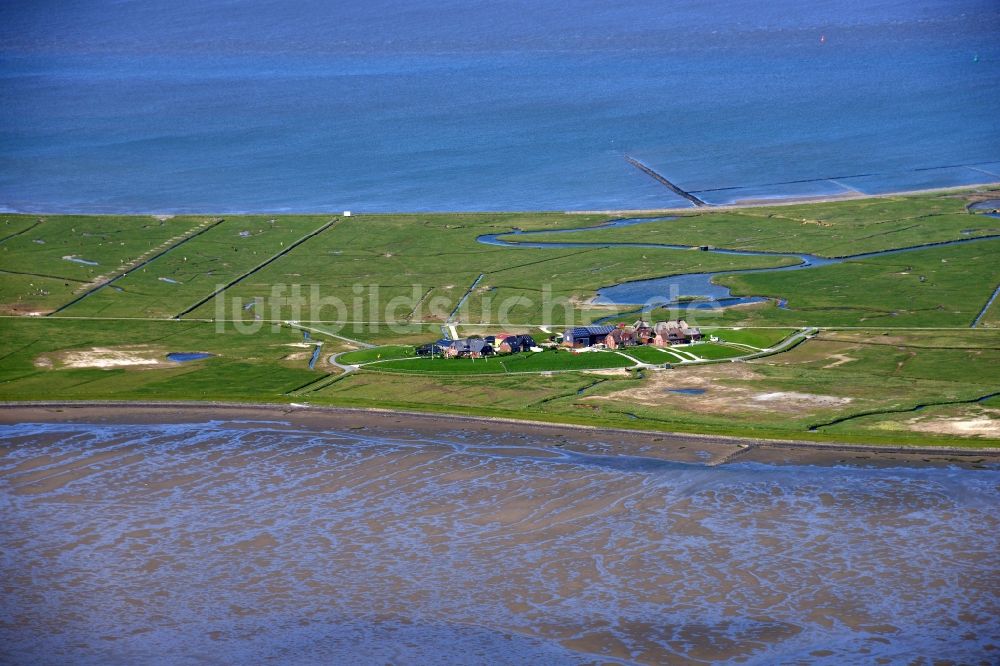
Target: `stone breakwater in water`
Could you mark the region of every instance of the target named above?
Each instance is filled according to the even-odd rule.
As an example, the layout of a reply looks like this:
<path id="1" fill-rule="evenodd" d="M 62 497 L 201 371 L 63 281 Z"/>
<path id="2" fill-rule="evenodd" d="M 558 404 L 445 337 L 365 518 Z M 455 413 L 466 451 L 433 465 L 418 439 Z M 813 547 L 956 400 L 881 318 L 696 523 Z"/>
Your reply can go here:
<path id="1" fill-rule="evenodd" d="M 309 430 L 289 423 L 227 420 L 192 424 L 20 424 L 0 428 L 1 578 L 0 658 L 5 662 L 144 663 L 160 661 L 422 663 L 430 662 L 553 663 L 774 662 L 778 661 L 907 663 L 918 656 L 970 663 L 995 663 L 1000 647 L 996 578 L 1000 563 L 1000 470 L 981 470 L 734 465 L 714 467 L 627 456 L 590 455 L 530 442 L 516 447 L 492 434 L 456 429 L 435 435 L 372 430 Z"/>

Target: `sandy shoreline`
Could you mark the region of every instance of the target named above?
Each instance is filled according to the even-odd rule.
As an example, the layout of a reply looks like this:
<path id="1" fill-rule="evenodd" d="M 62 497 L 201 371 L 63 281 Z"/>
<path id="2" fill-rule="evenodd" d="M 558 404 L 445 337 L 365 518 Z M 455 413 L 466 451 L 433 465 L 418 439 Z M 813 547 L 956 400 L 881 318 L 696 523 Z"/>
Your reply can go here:
<path id="1" fill-rule="evenodd" d="M 712 204 L 699 209 L 690 206 L 675 208 L 645 209 L 574 210 L 564 212 L 568 214 L 586 214 L 625 215 L 689 213 L 693 210 L 704 211 L 720 211 L 777 206 L 788 206 L 815 203 L 827 203 L 841 201 L 849 201 L 942 193 L 955 193 L 965 191 L 972 191 L 984 188 L 994 188 L 1000 186 L 1000 182 L 986 182 L 977 184 L 907 190 L 871 194 L 862 192 L 848 192 L 835 194 L 786 196 L 770 198 L 745 199 L 729 204 Z"/>
<path id="2" fill-rule="evenodd" d="M 299 407 L 283 404 L 103 402 L 0 403 L 0 425 L 34 422 L 120 424 L 197 423 L 213 421 L 285 421 L 298 428 L 314 430 L 376 430 L 379 437 L 434 438 L 480 433 L 489 437 L 492 446 L 516 449 L 552 448 L 594 455 L 635 456 L 680 462 L 716 465 L 739 461 L 773 464 L 981 467 L 1000 464 L 1000 448 L 967 449 L 950 447 L 902 447 L 741 438 L 725 436 L 616 429 L 512 419 L 383 410 L 328 407 Z"/>
<path id="3" fill-rule="evenodd" d="M 691 212 L 696 209 L 702 212 L 717 210 L 722 211 L 737 209 L 868 199 L 952 192 L 1000 187 L 1000 181 L 942 187 L 938 187 L 880 193 L 849 192 L 834 194 L 810 195 L 794 195 L 772 198 L 746 199 L 730 204 L 711 204 L 700 209 L 691 206 L 667 208 L 645 209 L 559 210 L 441 210 L 414 212 L 410 211 L 395 211 L 371 213 L 360 210 L 351 211 L 353 215 L 375 216 L 464 214 L 468 215 L 549 213 L 615 215 L 629 215 Z M 220 212 L 191 211 L 187 212 L 137 211 L 74 212 L 68 211 L 46 211 L 39 209 L 0 210 L 1 214 L 54 216 L 63 215 L 88 216 L 92 217 L 112 215 L 125 216 L 146 216 L 165 219 L 181 216 L 207 216 L 214 217 L 230 215 L 237 216 L 260 215 L 340 215 L 342 211 L 297 211 L 285 210 L 279 211 L 255 210 Z"/>

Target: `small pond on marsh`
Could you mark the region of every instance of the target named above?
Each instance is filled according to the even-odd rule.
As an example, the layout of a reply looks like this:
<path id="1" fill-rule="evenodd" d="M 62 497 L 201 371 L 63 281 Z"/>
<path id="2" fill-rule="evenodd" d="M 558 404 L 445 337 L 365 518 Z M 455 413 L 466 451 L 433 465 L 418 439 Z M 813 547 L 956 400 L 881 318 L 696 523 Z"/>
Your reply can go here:
<path id="1" fill-rule="evenodd" d="M 65 260 L 85 265 L 92 266 L 97 266 L 100 264 L 98 262 L 85 259 L 76 256 L 70 255 L 68 256 L 63 256 L 62 259 Z"/>
<path id="2" fill-rule="evenodd" d="M 186 362 L 204 359 L 214 356 L 214 354 L 203 352 L 172 352 L 167 354 L 167 359 L 174 362 Z"/>

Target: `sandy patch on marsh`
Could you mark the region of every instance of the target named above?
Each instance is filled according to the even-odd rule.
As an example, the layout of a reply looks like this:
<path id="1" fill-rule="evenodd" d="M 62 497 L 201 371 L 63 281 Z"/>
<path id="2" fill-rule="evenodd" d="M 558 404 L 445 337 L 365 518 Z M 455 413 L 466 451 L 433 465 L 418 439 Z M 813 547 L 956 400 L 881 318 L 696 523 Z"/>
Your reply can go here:
<path id="1" fill-rule="evenodd" d="M 845 397 L 841 397 L 817 394 L 813 394 L 790 391 L 781 391 L 777 392 L 761 393 L 751 396 L 751 399 L 757 402 L 787 402 L 818 405 L 821 406 L 838 406 L 850 403 L 853 399 Z"/>
<path id="2" fill-rule="evenodd" d="M 837 359 L 827 365 L 821 366 L 825 369 L 831 369 L 847 363 L 857 361 L 858 359 L 842 354 L 832 354 L 826 358 Z"/>
<path id="3" fill-rule="evenodd" d="M 61 367 L 74 368 L 154 367 L 171 365 L 165 357 L 165 350 L 147 345 L 137 345 L 133 346 L 109 347 L 94 347 L 82 350 L 72 350 L 39 356 L 34 362 L 36 367 L 45 368 Z"/>
<path id="4" fill-rule="evenodd" d="M 954 417 L 941 417 L 925 420 L 914 419 L 907 422 L 907 426 L 910 430 L 947 435 L 970 436 L 979 436 L 991 438 L 1000 438 L 1000 410 L 989 409 L 977 414 L 972 414 Z"/>
<path id="5" fill-rule="evenodd" d="M 759 382 L 767 378 L 746 364 L 721 364 L 678 371 L 655 373 L 648 377 L 641 385 L 605 395 L 589 396 L 583 399 L 590 401 L 609 401 L 654 407 L 668 406 L 699 413 L 746 413 L 763 411 L 791 414 L 809 413 L 816 410 L 840 406 L 852 401 L 847 397 L 789 391 L 761 391 Z M 679 388 L 703 390 L 701 395 L 687 395 L 675 392 Z"/>

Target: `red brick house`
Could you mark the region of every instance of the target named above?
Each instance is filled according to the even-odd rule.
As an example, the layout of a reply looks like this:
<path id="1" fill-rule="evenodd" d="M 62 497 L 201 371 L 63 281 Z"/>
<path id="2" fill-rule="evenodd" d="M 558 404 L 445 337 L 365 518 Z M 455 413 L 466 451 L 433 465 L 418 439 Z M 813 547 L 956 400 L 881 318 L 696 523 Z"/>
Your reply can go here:
<path id="1" fill-rule="evenodd" d="M 635 332 L 636 344 L 643 345 L 652 344 L 655 337 L 655 331 L 649 322 L 640 319 L 633 323 L 632 327 Z"/>
<path id="2" fill-rule="evenodd" d="M 608 349 L 615 349 L 626 346 L 633 346 L 637 344 L 635 332 L 631 327 L 620 327 L 613 330 L 605 337 L 604 343 Z"/>
<path id="3" fill-rule="evenodd" d="M 686 321 L 682 320 L 658 321 L 654 328 L 655 334 L 652 343 L 654 346 L 663 347 L 680 344 L 685 344 L 702 339 L 702 334 L 698 328 L 689 326 Z"/>

